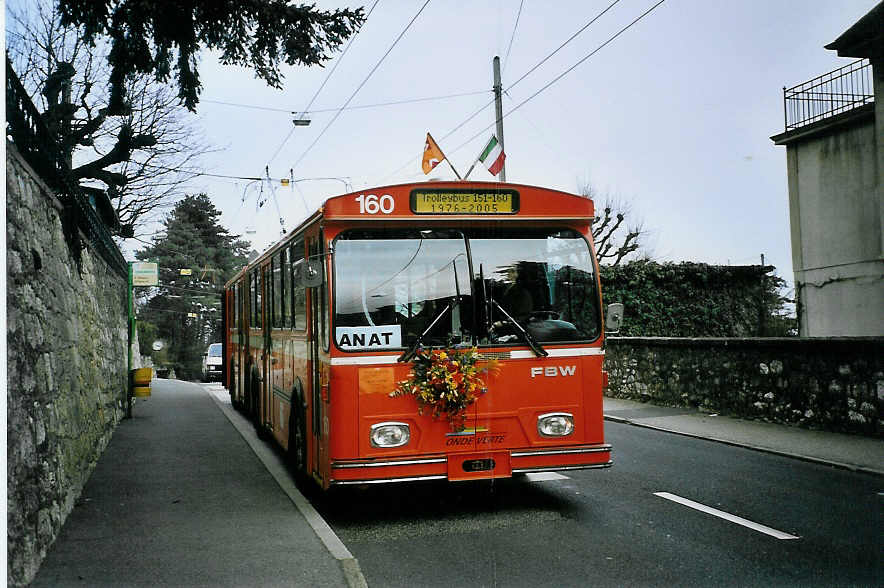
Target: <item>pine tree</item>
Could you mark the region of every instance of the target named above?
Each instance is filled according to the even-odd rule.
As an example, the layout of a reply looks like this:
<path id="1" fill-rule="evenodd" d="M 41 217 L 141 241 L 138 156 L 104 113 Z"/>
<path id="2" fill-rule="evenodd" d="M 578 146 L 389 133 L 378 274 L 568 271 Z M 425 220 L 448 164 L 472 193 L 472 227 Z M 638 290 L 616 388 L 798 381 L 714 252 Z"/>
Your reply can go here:
<path id="1" fill-rule="evenodd" d="M 148 338 L 159 338 L 166 343 L 164 354 L 180 379 L 192 379 L 199 376 L 202 356 L 209 343 L 221 341 L 221 295 L 224 284 L 240 268 L 248 262 L 249 244 L 230 233 L 219 223 L 220 214 L 206 194 L 188 195 L 177 204 L 164 221 L 165 232 L 155 237 L 153 243 L 135 255 L 138 260 L 157 262 L 159 267 L 159 285 L 149 291 L 138 302 L 139 335 Z M 142 341 L 142 345 L 150 345 L 150 341 Z"/>

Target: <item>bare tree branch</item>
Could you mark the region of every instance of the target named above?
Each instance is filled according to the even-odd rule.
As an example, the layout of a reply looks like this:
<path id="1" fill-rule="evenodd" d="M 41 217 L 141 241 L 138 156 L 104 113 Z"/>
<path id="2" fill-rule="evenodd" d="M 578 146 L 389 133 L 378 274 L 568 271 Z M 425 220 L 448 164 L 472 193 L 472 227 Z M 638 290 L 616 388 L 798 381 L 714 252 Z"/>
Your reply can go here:
<path id="1" fill-rule="evenodd" d="M 209 151 L 196 128 L 191 115 L 180 106 L 174 89 L 155 82 L 152 75 L 130 76 L 126 81 L 131 102 L 125 116 L 109 115 L 106 83 L 110 69 L 107 60 L 107 44 L 87 44 L 75 28 L 62 26 L 58 14 L 53 10 L 54 2 L 41 0 L 25 6 L 18 11 L 7 8 L 7 34 L 9 54 L 22 80 L 69 160 L 73 175 L 85 188 L 98 189 L 111 197 L 121 225 L 131 226 L 151 220 L 151 210 L 180 199 L 185 193 L 185 184 L 194 177 L 199 156 Z"/>
<path id="2" fill-rule="evenodd" d="M 646 232 L 640 222 L 632 226 L 628 225 L 627 218 L 632 214 L 629 205 L 613 197 L 609 194 L 604 194 L 604 204 L 600 210 L 601 214 L 593 219 L 591 230 L 596 249 L 596 256 L 600 264 L 611 265 L 618 265 L 632 254 L 639 252 L 643 246 Z M 589 183 L 585 183 L 581 188 L 580 193 L 586 197 L 596 199 L 603 195 Z M 622 235 L 624 227 L 627 234 Z"/>

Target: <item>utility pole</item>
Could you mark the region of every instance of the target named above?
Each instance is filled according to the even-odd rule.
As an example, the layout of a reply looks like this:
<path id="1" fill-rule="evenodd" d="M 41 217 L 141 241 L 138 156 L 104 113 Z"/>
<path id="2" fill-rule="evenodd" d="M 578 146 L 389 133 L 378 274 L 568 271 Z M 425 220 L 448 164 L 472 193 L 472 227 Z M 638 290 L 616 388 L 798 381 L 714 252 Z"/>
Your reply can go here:
<path id="1" fill-rule="evenodd" d="M 500 61 L 499 56 L 495 56 L 493 60 L 494 84 L 493 88 L 495 100 L 496 122 L 496 135 L 500 145 L 501 150 L 505 153 L 502 108 L 502 90 L 500 68 Z M 506 182 L 506 168 L 504 163 L 500 173 L 500 180 Z"/>

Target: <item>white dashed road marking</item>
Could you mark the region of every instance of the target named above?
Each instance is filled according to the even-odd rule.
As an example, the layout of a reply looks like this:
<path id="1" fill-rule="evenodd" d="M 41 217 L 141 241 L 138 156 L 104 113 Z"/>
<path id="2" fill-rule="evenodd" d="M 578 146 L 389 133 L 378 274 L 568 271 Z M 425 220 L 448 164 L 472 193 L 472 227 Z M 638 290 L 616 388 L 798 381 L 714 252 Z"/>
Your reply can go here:
<path id="1" fill-rule="evenodd" d="M 526 479 L 530 482 L 539 482 L 546 481 L 563 480 L 570 479 L 569 477 L 564 475 L 553 472 L 540 472 L 536 473 L 529 473 L 525 474 Z"/>
<path id="2" fill-rule="evenodd" d="M 711 507 L 702 504 L 667 492 L 656 492 L 654 495 L 683 505 L 743 526 L 782 540 L 800 539 L 796 536 L 768 527 Z"/>

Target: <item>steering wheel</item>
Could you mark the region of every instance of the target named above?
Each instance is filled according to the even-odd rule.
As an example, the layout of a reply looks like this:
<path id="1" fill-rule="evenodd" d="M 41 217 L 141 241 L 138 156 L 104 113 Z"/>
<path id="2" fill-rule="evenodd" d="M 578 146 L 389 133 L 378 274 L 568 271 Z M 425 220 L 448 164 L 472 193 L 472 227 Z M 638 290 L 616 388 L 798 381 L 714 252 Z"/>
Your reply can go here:
<path id="1" fill-rule="evenodd" d="M 560 313 L 556 311 L 552 310 L 542 310 L 530 312 L 528 318 L 528 322 L 538 321 L 543 320 L 558 320 L 560 317 Z"/>

